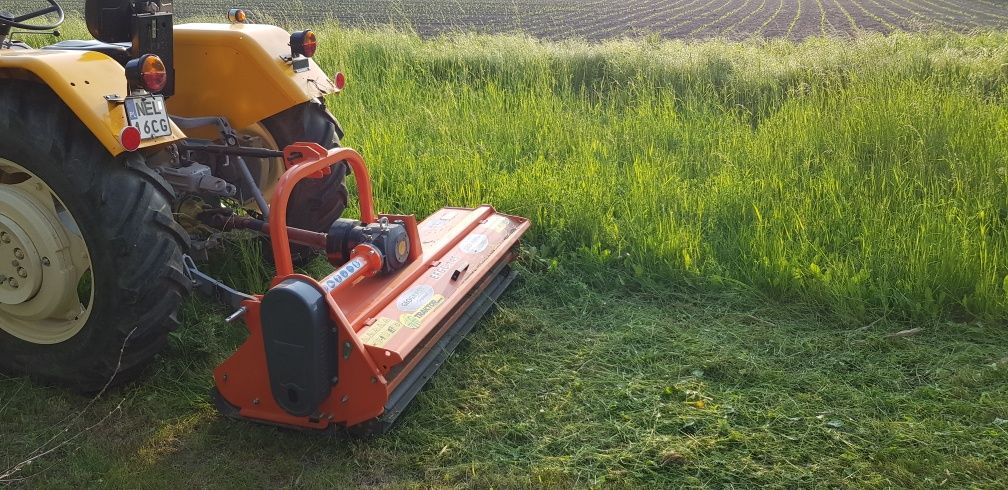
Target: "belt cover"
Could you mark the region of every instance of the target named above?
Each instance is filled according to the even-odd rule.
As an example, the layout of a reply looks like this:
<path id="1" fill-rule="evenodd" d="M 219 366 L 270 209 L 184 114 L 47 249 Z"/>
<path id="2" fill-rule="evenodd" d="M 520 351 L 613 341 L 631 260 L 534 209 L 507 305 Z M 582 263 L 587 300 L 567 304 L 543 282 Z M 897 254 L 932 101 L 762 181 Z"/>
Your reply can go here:
<path id="1" fill-rule="evenodd" d="M 311 416 L 330 393 L 332 384 L 337 378 L 337 366 L 335 336 L 324 296 L 319 290 L 304 281 L 289 279 L 266 292 L 262 302 L 261 313 L 262 334 L 272 395 L 279 406 L 294 416 Z"/>

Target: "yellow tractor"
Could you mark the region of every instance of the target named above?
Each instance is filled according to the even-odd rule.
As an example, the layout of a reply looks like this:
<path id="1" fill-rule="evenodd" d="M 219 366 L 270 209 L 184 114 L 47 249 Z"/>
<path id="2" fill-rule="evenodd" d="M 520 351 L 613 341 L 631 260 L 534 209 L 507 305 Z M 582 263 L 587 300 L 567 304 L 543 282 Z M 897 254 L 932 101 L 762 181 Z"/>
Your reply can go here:
<path id="1" fill-rule="evenodd" d="M 165 344 L 168 332 L 179 326 L 175 309 L 192 288 L 209 293 L 234 309 L 229 321 L 244 319 L 250 337 L 214 374 L 213 399 L 225 414 L 279 425 L 319 430 L 351 427 L 370 433 L 387 429 L 447 355 L 514 277 L 508 265 L 529 222 L 482 207 L 476 209 L 446 208 L 419 224 L 412 216 L 374 213 L 366 165 L 355 151 L 339 146 L 343 131 L 322 100 L 342 90 L 346 79 L 339 72 L 330 77 L 311 59 L 318 46 L 315 33 L 249 23 L 244 10 L 228 11 L 230 23 L 174 25 L 170 2 L 141 0 L 86 0 L 85 20 L 94 40 L 70 40 L 35 48 L 15 38 L 20 31 L 53 31 L 65 16 L 57 0 L 46 0 L 48 6 L 23 14 L 0 12 L 0 369 L 89 393 L 135 378 Z M 278 275 L 265 295 L 242 294 L 199 271 L 193 258 L 205 257 L 224 230 L 251 229 L 267 236 Z M 336 270 L 319 280 L 296 273 L 293 266 L 318 256 L 322 250 Z M 340 218 L 349 201 L 345 179 L 351 174 L 357 183 L 361 220 Z"/>

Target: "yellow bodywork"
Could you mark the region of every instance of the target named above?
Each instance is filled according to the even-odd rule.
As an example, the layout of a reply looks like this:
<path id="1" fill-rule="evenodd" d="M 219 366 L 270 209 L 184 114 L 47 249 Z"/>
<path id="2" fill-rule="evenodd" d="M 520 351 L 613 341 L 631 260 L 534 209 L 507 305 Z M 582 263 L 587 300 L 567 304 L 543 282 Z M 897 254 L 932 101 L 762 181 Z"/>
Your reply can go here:
<path id="1" fill-rule="evenodd" d="M 176 94 L 167 101 L 170 114 L 187 117 L 225 116 L 236 130 L 246 127 L 298 104 L 336 91 L 331 79 L 311 60 L 307 71 L 295 73 L 290 63 L 282 58 L 290 56 L 289 33 L 279 27 L 253 24 L 183 24 L 174 27 L 174 61 L 176 77 Z"/>
<path id="2" fill-rule="evenodd" d="M 290 56 L 289 33 L 275 26 L 242 24 L 183 24 L 174 27 L 175 94 L 166 100 L 170 115 L 188 117 L 225 116 L 234 128 L 241 129 L 303 102 L 336 92 L 334 84 L 312 60 L 305 72 L 295 73 L 290 63 L 282 58 Z M 49 85 L 113 156 L 125 151 L 119 141 L 119 134 L 127 124 L 125 110 L 121 103 L 109 102 L 105 95 L 128 95 L 124 68 L 112 58 L 98 52 L 50 50 L 0 50 L 0 78 L 23 78 L 39 80 Z M 187 137 L 172 123 L 172 135 L 144 141 L 140 148 L 152 147 Z"/>
<path id="3" fill-rule="evenodd" d="M 92 132 L 98 140 L 111 154 L 117 155 L 127 150 L 119 142 L 120 131 L 127 126 L 125 109 L 122 104 L 108 101 L 106 95 L 127 96 L 127 83 L 123 67 L 110 57 L 96 52 L 46 50 L 0 50 L 0 78 L 21 78 L 38 80 L 47 84 Z M 142 141 L 141 148 L 155 146 L 185 137 L 184 133 L 172 124 L 173 135 Z"/>

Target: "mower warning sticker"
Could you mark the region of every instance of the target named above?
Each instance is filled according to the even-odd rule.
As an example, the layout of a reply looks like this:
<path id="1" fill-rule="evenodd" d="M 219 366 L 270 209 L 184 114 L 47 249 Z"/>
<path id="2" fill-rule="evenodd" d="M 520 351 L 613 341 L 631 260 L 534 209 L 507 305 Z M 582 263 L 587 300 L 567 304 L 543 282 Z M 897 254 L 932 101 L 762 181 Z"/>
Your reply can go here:
<path id="1" fill-rule="evenodd" d="M 402 313 L 399 319 L 399 323 L 409 328 L 418 328 L 424 318 L 445 302 L 445 297 L 439 294 L 435 294 L 435 289 L 431 286 L 426 284 L 422 284 L 413 287 L 402 294 L 396 302 L 396 308 Z"/>
<path id="2" fill-rule="evenodd" d="M 377 347 L 383 347 L 398 332 L 402 329 L 403 325 L 393 319 L 384 317 L 380 317 L 371 326 L 365 334 L 361 336 L 361 341 L 365 344 Z"/>
<path id="3" fill-rule="evenodd" d="M 484 251 L 489 246 L 489 238 L 484 234 L 472 234 L 465 238 L 460 245 L 460 249 L 464 252 L 470 254 L 478 254 Z"/>
<path id="4" fill-rule="evenodd" d="M 445 302 L 445 297 L 439 294 L 431 297 L 429 301 L 422 307 L 416 311 L 411 313 L 405 313 L 400 316 L 400 323 L 409 328 L 417 329 L 425 318 Z"/>
<path id="5" fill-rule="evenodd" d="M 360 258 L 355 258 L 345 264 L 339 269 L 329 278 L 325 281 L 324 288 L 328 293 L 344 282 L 356 272 L 363 268 L 365 264 L 364 260 Z"/>

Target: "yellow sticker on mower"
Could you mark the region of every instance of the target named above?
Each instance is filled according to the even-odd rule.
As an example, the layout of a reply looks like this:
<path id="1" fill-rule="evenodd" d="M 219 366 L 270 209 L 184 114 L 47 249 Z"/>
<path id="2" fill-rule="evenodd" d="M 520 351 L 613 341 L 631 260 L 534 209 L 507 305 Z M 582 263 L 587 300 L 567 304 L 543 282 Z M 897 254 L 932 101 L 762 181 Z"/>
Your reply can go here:
<path id="1" fill-rule="evenodd" d="M 382 317 L 377 319 L 364 335 L 361 336 L 361 341 L 365 344 L 376 347 L 383 347 L 404 325 L 391 318 Z"/>

